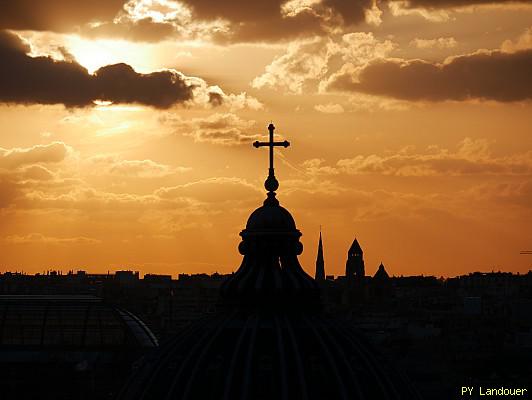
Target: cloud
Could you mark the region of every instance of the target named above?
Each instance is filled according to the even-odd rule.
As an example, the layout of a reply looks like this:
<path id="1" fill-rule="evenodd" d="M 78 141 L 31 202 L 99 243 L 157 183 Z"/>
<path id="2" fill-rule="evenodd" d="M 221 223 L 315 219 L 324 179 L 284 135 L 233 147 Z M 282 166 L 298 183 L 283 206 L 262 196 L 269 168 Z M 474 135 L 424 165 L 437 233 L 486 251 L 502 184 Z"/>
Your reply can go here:
<path id="1" fill-rule="evenodd" d="M 431 9 L 439 8 L 443 8 L 464 7 L 474 5 L 502 4 L 523 3 L 527 3 L 527 0 L 459 0 L 408 0 L 406 1 L 402 0 L 400 1 L 394 1 L 396 2 L 403 3 L 405 6 L 413 8 L 420 7 Z"/>
<path id="2" fill-rule="evenodd" d="M 239 42 L 262 41 L 279 41 L 279 40 L 319 34 L 324 32 L 322 25 L 323 17 L 316 8 L 320 4 L 311 4 L 307 7 L 300 7 L 294 12 L 282 12 L 283 0 L 273 0 L 258 2 L 241 1 L 221 2 L 214 0 L 184 0 L 191 9 L 195 18 L 202 21 L 220 20 L 229 22 L 230 30 L 226 32 L 221 32 L 216 38 L 221 41 Z"/>
<path id="3" fill-rule="evenodd" d="M 3 240 L 8 243 L 13 244 L 34 244 L 38 243 L 42 244 L 65 245 L 82 244 L 80 245 L 94 244 L 98 244 L 102 241 L 92 238 L 80 236 L 78 237 L 72 237 L 60 238 L 56 237 L 46 236 L 40 233 L 32 233 L 27 235 L 13 235 L 5 237 Z"/>
<path id="4" fill-rule="evenodd" d="M 417 14 L 429 19 L 443 21 L 449 18 L 448 10 L 467 6 L 496 4 L 509 5 L 515 2 L 507 0 L 418 0 L 402 1 L 352 0 L 266 0 L 258 2 L 239 0 L 222 2 L 217 0 L 98 0 L 87 2 L 73 2 L 69 0 L 19 0 L 4 2 L 0 19 L 0 29 L 28 30 L 76 33 L 91 37 L 117 37 L 128 40 L 152 42 L 171 39 L 189 40 L 194 39 L 223 42 L 274 42 L 328 35 L 365 22 L 378 26 L 381 22 L 381 6 L 388 4 L 393 15 L 404 15 Z"/>
<path id="5" fill-rule="evenodd" d="M 450 11 L 466 10 L 478 6 L 500 6 L 513 7 L 517 4 L 527 5 L 530 1 L 526 0 L 439 0 L 389 0 L 388 5 L 390 11 L 393 16 L 405 16 L 416 15 L 433 22 L 445 22 L 451 19 Z"/>
<path id="6" fill-rule="evenodd" d="M 436 146 L 430 146 L 424 153 L 416 153 L 413 147 L 405 147 L 396 153 L 381 155 L 358 156 L 350 159 L 343 159 L 338 161 L 334 170 L 353 175 L 364 174 L 376 174 L 402 176 L 466 175 L 512 175 L 523 176 L 532 174 L 532 156 L 531 152 L 504 157 L 493 157 L 489 149 L 490 142 L 483 139 L 474 140 L 466 137 L 459 145 L 455 152 Z M 307 172 L 322 173 L 327 171 L 322 168 L 312 170 L 307 167 Z"/>
<path id="7" fill-rule="evenodd" d="M 245 120 L 232 113 L 216 113 L 204 118 L 195 118 L 187 120 L 175 115 L 169 115 L 161 119 L 175 128 L 175 132 L 183 135 L 193 137 L 196 142 L 204 142 L 225 145 L 238 145 L 251 143 L 252 141 L 260 139 L 261 135 L 257 133 L 252 132 L 251 129 L 255 124 L 255 120 Z"/>
<path id="8" fill-rule="evenodd" d="M 449 20 L 450 16 L 448 10 L 445 8 L 442 9 L 440 8 L 435 9 L 433 8 L 428 9 L 424 7 L 411 7 L 408 1 L 391 1 L 387 4 L 391 13 L 394 17 L 417 15 L 429 21 L 436 22 L 444 22 Z"/>
<path id="9" fill-rule="evenodd" d="M 50 190 L 56 188 L 65 189 L 79 184 L 79 180 L 72 178 L 62 178 L 55 170 L 71 157 L 75 159 L 75 152 L 71 147 L 62 142 L 56 142 L 24 148 L 14 148 L 8 149 L 0 148 L 0 209 L 18 204 L 28 191 L 40 189 Z"/>
<path id="10" fill-rule="evenodd" d="M 440 37 L 442 38 L 430 39 L 424 39 L 416 38 L 411 41 L 409 45 L 422 49 L 432 49 L 430 48 L 447 49 L 452 48 L 457 46 L 457 41 L 452 37 Z"/>
<path id="11" fill-rule="evenodd" d="M 211 87 L 201 78 L 186 76 L 176 70 L 168 69 L 145 74 L 138 73 L 131 66 L 122 63 L 102 67 L 90 75 L 87 70 L 75 61 L 59 61 L 49 57 L 31 57 L 27 55 L 30 49 L 19 37 L 3 30 L 0 34 L 0 57 L 3 61 L 0 65 L 0 102 L 26 104 L 63 104 L 68 107 L 83 107 L 92 106 L 96 100 L 117 103 L 136 103 L 162 109 L 166 109 L 178 104 L 218 106 L 227 100 L 231 103 L 239 102 L 248 105 L 257 106 L 257 99 L 249 100 L 244 93 L 243 98 L 227 95 L 217 86 Z"/>
<path id="12" fill-rule="evenodd" d="M 54 180 L 56 176 L 53 172 L 46 168 L 40 165 L 30 165 L 30 166 L 23 168 L 21 172 L 21 177 L 23 180 L 40 181 L 49 181 Z"/>
<path id="13" fill-rule="evenodd" d="M 255 78 L 252 83 L 252 86 L 259 89 L 265 87 L 286 88 L 290 93 L 301 94 L 303 91 L 304 85 L 307 81 L 321 78 L 327 71 L 327 65 L 330 58 L 337 51 L 334 44 L 330 39 L 324 38 L 315 38 L 311 41 L 295 42 L 290 44 L 285 54 L 277 58 L 265 68 L 265 72 L 260 76 Z"/>
<path id="14" fill-rule="evenodd" d="M 390 98 L 370 95 L 361 93 L 352 93 L 348 98 L 347 105 L 345 106 L 346 112 L 355 112 L 359 111 L 372 112 L 377 110 L 392 111 L 403 111 L 407 110 L 411 107 L 411 103 Z"/>
<path id="15" fill-rule="evenodd" d="M 122 8 L 125 0 L 95 0 L 78 2 L 69 0 L 18 0 L 14 1 L 6 1 L 2 2 L 2 11 L 0 14 L 0 29 L 51 31 L 59 32 L 72 31 L 77 27 L 95 21 L 99 21 L 112 19 Z"/>
<path id="16" fill-rule="evenodd" d="M 501 46 L 501 51 L 508 53 L 512 53 L 523 50 L 530 49 L 532 48 L 532 27 L 528 27 L 524 32 L 524 33 L 519 36 L 516 41 L 508 40 L 504 41 Z"/>
<path id="17" fill-rule="evenodd" d="M 351 92 L 359 92 L 412 101 L 438 101 L 451 100 L 462 101 L 472 99 L 492 100 L 506 102 L 529 100 L 532 96 L 532 49 L 509 54 L 498 51 L 480 51 L 472 54 L 448 58 L 444 63 L 437 64 L 421 60 L 381 60 L 360 68 L 343 69 L 340 73 L 335 74 L 327 83 L 327 89 Z"/>
<path id="18" fill-rule="evenodd" d="M 136 25 L 140 21 L 150 24 L 164 24 L 167 28 L 159 27 L 155 29 L 173 29 L 175 36 L 186 38 L 200 38 L 222 42 L 273 42 L 327 34 L 338 31 L 341 27 L 350 26 L 367 20 L 377 25 L 380 20 L 380 13 L 375 0 L 358 0 L 354 1 L 334 0 L 270 0 L 258 2 L 239 0 L 228 2 L 221 2 L 214 0 L 185 0 L 181 2 L 169 2 L 165 0 L 130 0 L 119 15 L 113 22 L 115 29 L 130 33 L 136 30 Z M 137 37 L 146 39 L 149 35 L 141 34 Z"/>
<path id="19" fill-rule="evenodd" d="M 82 34 L 91 37 L 117 37 L 128 40 L 150 42 L 155 42 L 172 38 L 184 40 L 212 40 L 213 36 L 226 34 L 229 30 L 228 21 L 217 19 L 209 21 L 200 21 L 193 17 L 191 8 L 180 1 L 160 0 L 128 0 L 112 20 L 89 24 L 82 28 Z"/>
<path id="20" fill-rule="evenodd" d="M 162 202 L 160 198 L 152 194 L 116 193 L 103 191 L 92 188 L 82 184 L 67 192 L 59 193 L 54 193 L 49 191 L 35 190 L 29 190 L 24 193 L 24 197 L 19 200 L 17 205 L 21 208 L 38 209 L 68 209 L 92 211 L 105 209 L 109 212 L 117 212 L 136 211 L 153 207 L 158 208 L 185 207 L 191 204 L 187 199 L 173 199 L 173 201 L 166 201 Z"/>
<path id="21" fill-rule="evenodd" d="M 158 163 L 152 160 L 147 159 L 141 160 L 124 160 L 114 155 L 100 155 L 89 158 L 87 161 L 90 167 L 90 173 L 119 176 L 124 177 L 134 177 L 145 178 L 162 177 L 178 173 L 182 173 L 191 170 L 191 168 L 183 167 L 174 167 L 167 165 Z"/>
<path id="22" fill-rule="evenodd" d="M 160 188 L 154 194 L 162 199 L 171 199 L 185 197 L 190 197 L 202 202 L 211 203 L 234 202 L 244 201 L 257 198 L 262 192 L 255 186 L 240 178 L 232 177 L 217 177 L 213 178 L 209 178 L 177 186 Z"/>
<path id="23" fill-rule="evenodd" d="M 121 37 L 128 40 L 155 41 L 171 38 L 214 40 L 227 42 L 276 41 L 325 33 L 339 25 L 350 25 L 363 21 L 369 11 L 374 21 L 376 17 L 375 0 L 360 0 L 349 2 L 341 0 L 270 0 L 259 2 L 238 1 L 222 2 L 211 0 L 185 0 L 181 1 L 165 0 L 97 0 L 88 4 L 78 5 L 66 0 L 41 0 L 37 1 L 23 0 L 19 2 L 11 2 L 4 8 L 0 23 L 0 28 L 23 30 L 47 30 L 57 32 L 80 32 L 84 35 L 93 36 Z"/>
<path id="24" fill-rule="evenodd" d="M 335 114 L 343 113 L 344 109 L 342 105 L 338 104 L 329 103 L 327 104 L 319 104 L 314 106 L 314 109 L 322 113 Z"/>
<path id="25" fill-rule="evenodd" d="M 286 53 L 276 59 L 266 67 L 265 72 L 253 80 L 252 86 L 258 88 L 269 87 L 285 89 L 294 94 L 299 94 L 309 90 L 309 85 L 317 86 L 320 91 L 327 81 L 327 77 L 334 69 L 333 59 L 342 62 L 352 67 L 366 64 L 372 60 L 383 58 L 393 50 L 395 44 L 388 40 L 382 41 L 376 39 L 372 33 L 357 32 L 341 35 L 336 39 L 316 37 L 310 40 L 293 42 L 289 45 Z"/>
<path id="26" fill-rule="evenodd" d="M 508 183 L 504 182 L 493 184 L 486 184 L 477 186 L 470 189 L 468 193 L 472 198 L 498 202 L 504 205 L 511 205 L 528 208 L 532 212 L 532 180 L 524 180 L 526 181 Z"/>
<path id="27" fill-rule="evenodd" d="M 324 165 L 326 161 L 323 159 L 315 158 L 313 159 L 309 159 L 304 161 L 301 165 L 305 170 L 309 174 L 314 176 L 317 175 L 336 175 L 340 173 L 338 169 L 334 167 Z"/>
<path id="28" fill-rule="evenodd" d="M 69 146 L 62 142 L 53 142 L 45 145 L 37 145 L 27 148 L 16 148 L 8 149 L 0 148 L 0 168 L 13 169 L 30 164 L 43 163 L 57 163 L 63 161 L 72 150 Z"/>

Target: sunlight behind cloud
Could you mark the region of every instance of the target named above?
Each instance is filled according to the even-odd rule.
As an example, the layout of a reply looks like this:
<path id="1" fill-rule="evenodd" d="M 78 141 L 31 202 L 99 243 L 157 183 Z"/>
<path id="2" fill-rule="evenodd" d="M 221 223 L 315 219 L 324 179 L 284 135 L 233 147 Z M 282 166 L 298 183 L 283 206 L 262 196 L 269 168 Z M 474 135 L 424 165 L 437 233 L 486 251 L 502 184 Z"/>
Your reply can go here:
<path id="1" fill-rule="evenodd" d="M 189 21 L 191 18 L 191 12 L 189 8 L 179 2 L 164 0 L 129 0 L 124 6 L 127 17 L 134 21 L 138 21 L 147 18 L 149 18 L 155 22 L 161 23 L 178 20 L 184 20 Z M 119 21 L 124 16 L 120 16 L 117 20 Z"/>
<path id="2" fill-rule="evenodd" d="M 119 63 L 126 63 L 132 66 L 136 71 L 144 73 L 150 72 L 159 68 L 157 61 L 151 56 L 155 46 L 145 44 L 141 45 L 131 42 L 119 40 L 92 40 L 84 39 L 78 36 L 71 36 L 66 39 L 68 49 L 78 62 L 86 68 L 91 73 L 104 66 Z"/>

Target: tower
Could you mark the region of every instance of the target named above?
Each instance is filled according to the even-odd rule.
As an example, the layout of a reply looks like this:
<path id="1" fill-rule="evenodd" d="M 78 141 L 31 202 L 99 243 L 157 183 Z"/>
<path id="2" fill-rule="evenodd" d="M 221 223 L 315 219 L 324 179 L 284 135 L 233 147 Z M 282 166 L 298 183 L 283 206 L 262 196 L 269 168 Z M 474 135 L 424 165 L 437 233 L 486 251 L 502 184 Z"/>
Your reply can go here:
<path id="1" fill-rule="evenodd" d="M 356 238 L 355 238 L 348 252 L 348 257 L 346 263 L 346 278 L 363 278 L 365 275 L 364 263 L 363 256 L 363 252 Z"/>
<path id="2" fill-rule="evenodd" d="M 315 280 L 318 282 L 323 282 L 325 279 L 324 261 L 323 252 L 322 236 L 321 232 L 321 228 L 320 227 L 320 231 L 318 247 L 316 262 Z"/>

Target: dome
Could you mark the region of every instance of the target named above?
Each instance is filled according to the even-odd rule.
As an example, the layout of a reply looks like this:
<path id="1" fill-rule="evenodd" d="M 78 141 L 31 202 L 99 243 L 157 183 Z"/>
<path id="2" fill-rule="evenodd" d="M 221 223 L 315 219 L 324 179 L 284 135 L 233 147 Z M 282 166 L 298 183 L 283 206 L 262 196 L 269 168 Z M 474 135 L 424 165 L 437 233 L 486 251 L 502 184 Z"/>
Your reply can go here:
<path id="1" fill-rule="evenodd" d="M 289 231 L 297 229 L 295 222 L 289 211 L 277 204 L 269 204 L 267 199 L 264 205 L 253 211 L 248 220 L 245 228 L 249 231 Z"/>
<path id="2" fill-rule="evenodd" d="M 0 314 L 4 316 L 3 322 L 0 326 L 0 346 L 15 346 L 20 349 L 38 347 L 44 350 L 48 348 L 61 348 L 79 351 L 89 351 L 106 349 L 113 350 L 121 348 L 151 348 L 157 346 L 157 340 L 148 327 L 135 315 L 123 309 L 115 307 L 105 302 L 100 298 L 89 295 L 0 295 Z"/>
<path id="3" fill-rule="evenodd" d="M 274 191 L 279 187 L 274 175 L 271 146 L 269 175 L 265 184 L 268 194 L 263 206 L 254 211 L 249 218 L 246 227 L 240 234 L 242 240 L 238 248 L 243 257 L 240 267 L 222 285 L 217 313 L 191 324 L 157 352 L 148 357 L 123 390 L 119 400 L 154 399 L 253 399 L 334 400 L 338 399 L 413 400 L 419 397 L 402 376 L 379 357 L 369 344 L 347 322 L 325 315 L 320 304 L 319 285 L 302 268 L 297 259 L 304 249 L 300 241 L 301 234 L 289 212 L 280 206 Z M 270 123 L 270 143 L 273 147 L 273 125 Z M 256 148 L 263 144 L 256 141 Z"/>
<path id="4" fill-rule="evenodd" d="M 276 312 L 255 310 L 250 312 L 235 311 L 221 314 L 195 323 L 161 348 L 160 353 L 147 357 L 144 365 L 134 376 L 119 399 L 212 399 L 244 400 L 301 399 L 313 400 L 334 399 L 369 399 L 376 400 L 393 399 L 416 400 L 418 396 L 403 377 L 378 356 L 367 341 L 347 324 L 319 313 Z"/>

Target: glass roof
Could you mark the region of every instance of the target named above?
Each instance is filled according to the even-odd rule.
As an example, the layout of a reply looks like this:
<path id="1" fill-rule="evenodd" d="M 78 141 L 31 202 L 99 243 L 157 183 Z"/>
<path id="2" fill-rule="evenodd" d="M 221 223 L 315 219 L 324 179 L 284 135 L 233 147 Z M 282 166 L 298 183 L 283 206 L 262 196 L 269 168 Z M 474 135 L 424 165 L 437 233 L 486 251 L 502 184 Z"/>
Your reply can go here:
<path id="1" fill-rule="evenodd" d="M 35 346 L 104 347 L 121 347 L 125 346 L 144 347 L 152 347 L 157 346 L 157 340 L 148 327 L 138 318 L 129 312 L 108 305 L 99 298 L 92 296 L 59 296 L 55 295 L 47 296 L 0 296 L 0 346 L 18 345 Z"/>

